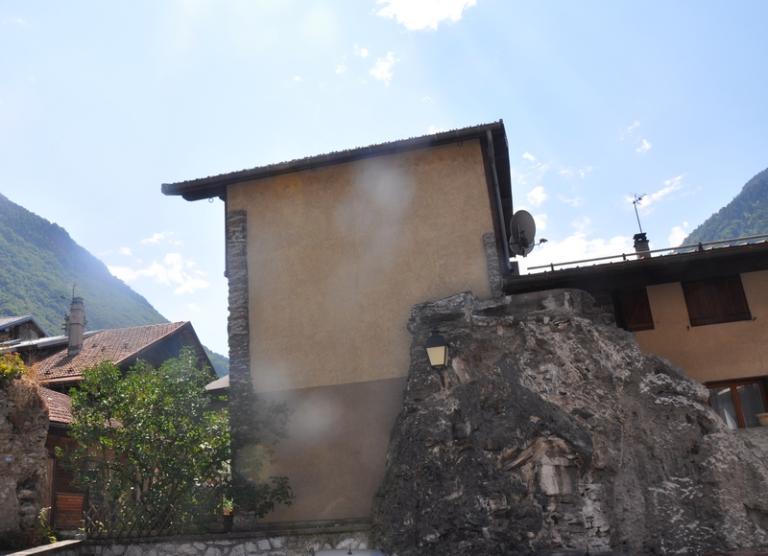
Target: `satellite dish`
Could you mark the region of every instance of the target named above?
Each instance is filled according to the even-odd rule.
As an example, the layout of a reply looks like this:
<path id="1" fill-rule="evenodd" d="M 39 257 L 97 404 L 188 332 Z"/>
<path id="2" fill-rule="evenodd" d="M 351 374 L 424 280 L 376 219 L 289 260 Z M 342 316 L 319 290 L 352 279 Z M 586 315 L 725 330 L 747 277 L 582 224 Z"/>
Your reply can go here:
<path id="1" fill-rule="evenodd" d="M 513 215 L 510 221 L 509 245 L 511 254 L 515 256 L 521 255 L 524 257 L 532 251 L 535 245 L 535 235 L 536 229 L 535 222 L 532 216 L 528 211 L 520 210 Z"/>

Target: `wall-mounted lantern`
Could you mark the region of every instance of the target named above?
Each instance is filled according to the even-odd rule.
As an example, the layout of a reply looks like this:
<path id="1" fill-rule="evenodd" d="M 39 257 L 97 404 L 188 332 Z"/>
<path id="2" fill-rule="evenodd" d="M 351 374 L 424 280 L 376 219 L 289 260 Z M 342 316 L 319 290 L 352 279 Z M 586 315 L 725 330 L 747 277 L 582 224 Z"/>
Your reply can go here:
<path id="1" fill-rule="evenodd" d="M 430 365 L 434 369 L 444 369 L 447 363 L 448 347 L 445 338 L 434 330 L 426 341 L 425 348 Z"/>

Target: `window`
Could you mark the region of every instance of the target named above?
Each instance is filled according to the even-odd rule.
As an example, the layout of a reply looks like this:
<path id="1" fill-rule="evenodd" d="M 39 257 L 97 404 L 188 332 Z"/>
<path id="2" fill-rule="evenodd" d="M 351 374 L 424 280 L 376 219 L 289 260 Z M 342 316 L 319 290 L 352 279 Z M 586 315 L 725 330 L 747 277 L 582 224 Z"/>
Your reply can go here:
<path id="1" fill-rule="evenodd" d="M 646 288 L 640 288 L 633 290 L 617 291 L 614 297 L 615 303 L 617 322 L 622 328 L 631 331 L 647 330 L 655 328 L 648 298 Z"/>
<path id="2" fill-rule="evenodd" d="M 730 429 L 753 427 L 759 425 L 756 414 L 768 411 L 768 392 L 764 378 L 706 383 L 710 391 L 710 404 L 726 423 Z"/>
<path id="3" fill-rule="evenodd" d="M 691 326 L 696 326 L 752 319 L 739 275 L 729 277 L 682 283 L 683 289 Z"/>

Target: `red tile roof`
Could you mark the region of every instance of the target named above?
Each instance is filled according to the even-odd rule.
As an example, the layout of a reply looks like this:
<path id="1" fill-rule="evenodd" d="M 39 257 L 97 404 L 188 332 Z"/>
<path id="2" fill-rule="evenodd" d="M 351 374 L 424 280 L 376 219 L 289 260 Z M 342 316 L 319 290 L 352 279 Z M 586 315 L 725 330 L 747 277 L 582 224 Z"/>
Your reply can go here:
<path id="1" fill-rule="evenodd" d="M 71 399 L 68 395 L 54 391 L 44 387 L 40 387 L 40 394 L 47 406 L 49 411 L 49 418 L 50 422 L 65 424 L 69 424 L 72 422 L 71 403 Z"/>
<path id="2" fill-rule="evenodd" d="M 105 361 L 111 361 L 117 365 L 137 355 L 146 348 L 163 338 L 179 330 L 187 322 L 177 322 L 97 331 L 84 339 L 82 348 L 77 354 L 70 356 L 65 343 L 60 350 L 33 364 L 33 369 L 39 381 L 43 382 L 66 379 L 78 380 L 84 370 Z"/>

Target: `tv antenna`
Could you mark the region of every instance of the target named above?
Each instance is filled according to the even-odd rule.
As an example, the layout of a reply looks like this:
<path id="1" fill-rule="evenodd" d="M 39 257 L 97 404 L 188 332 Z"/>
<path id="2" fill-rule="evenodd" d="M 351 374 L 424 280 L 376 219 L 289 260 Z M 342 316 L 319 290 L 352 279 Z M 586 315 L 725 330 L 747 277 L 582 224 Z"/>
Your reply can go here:
<path id="1" fill-rule="evenodd" d="M 510 253 L 515 256 L 520 255 L 524 257 L 531 252 L 536 245 L 535 238 L 536 228 L 534 219 L 528 211 L 520 210 L 515 213 L 510 220 L 509 227 L 509 243 Z M 539 243 L 547 242 L 543 238 Z"/>
<path id="2" fill-rule="evenodd" d="M 636 217 L 640 233 L 643 233 L 641 222 L 639 217 L 638 206 L 641 202 L 646 196 L 645 192 L 644 194 L 634 194 L 633 197 L 632 204 L 633 204 Z"/>

